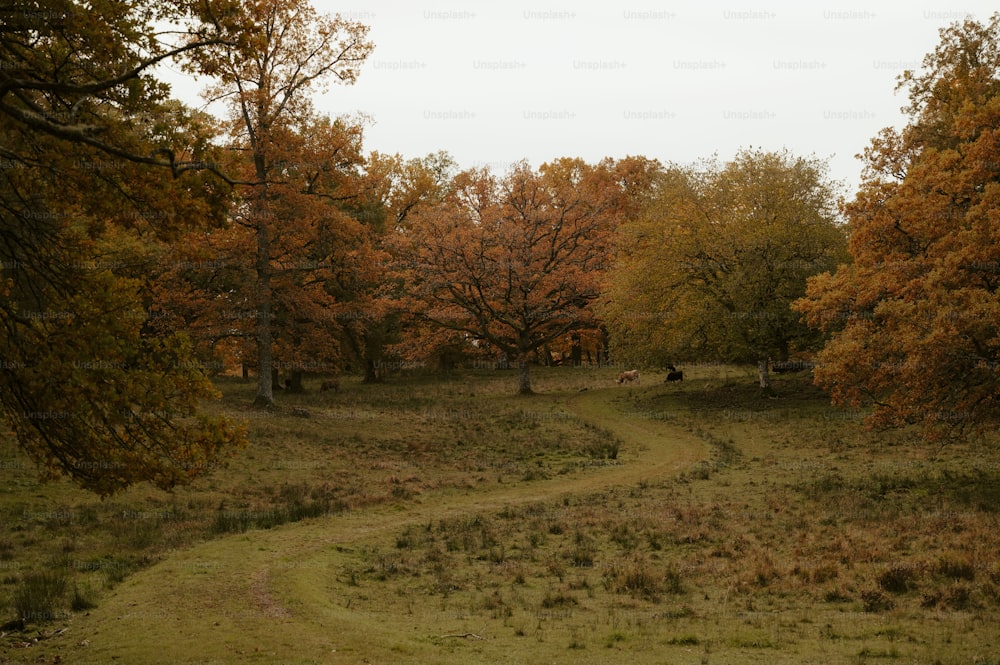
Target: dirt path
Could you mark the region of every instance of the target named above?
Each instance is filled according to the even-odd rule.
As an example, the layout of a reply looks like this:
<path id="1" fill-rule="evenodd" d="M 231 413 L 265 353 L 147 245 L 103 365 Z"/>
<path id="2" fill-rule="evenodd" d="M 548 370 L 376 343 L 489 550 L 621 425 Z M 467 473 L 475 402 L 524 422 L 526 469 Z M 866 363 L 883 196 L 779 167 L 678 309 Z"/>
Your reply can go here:
<path id="1" fill-rule="evenodd" d="M 224 660 L 240 652 L 240 635 L 268 633 L 271 624 L 281 624 L 300 640 L 332 622 L 346 628 L 354 618 L 336 610 L 327 593 L 317 587 L 318 572 L 330 569 L 332 557 L 399 532 L 407 525 L 551 500 L 671 477 L 709 455 L 705 442 L 665 420 L 620 412 L 614 401 L 627 394 L 622 388 L 580 392 L 566 398 L 565 410 L 585 421 L 614 433 L 622 442 L 619 459 L 610 464 L 551 479 L 516 483 L 495 489 L 427 493 L 404 505 L 385 505 L 272 529 L 219 538 L 172 554 L 167 560 L 131 577 L 86 618 L 81 619 L 75 638 L 89 640 L 88 657 L 120 658 L 123 663 L 166 653 L 136 650 L 136 634 L 141 633 L 144 644 L 170 644 L 197 639 L 201 644 L 199 661 L 191 661 L 177 653 L 171 653 L 171 662 L 213 662 L 212 657 Z M 278 634 L 268 637 L 280 643 Z"/>
<path id="2" fill-rule="evenodd" d="M 357 540 L 359 530 L 371 535 L 385 528 L 378 514 L 385 513 L 384 521 L 393 527 L 462 514 L 496 510 L 508 505 L 517 505 L 559 499 L 567 495 L 585 494 L 616 486 L 632 485 L 673 476 L 708 455 L 708 449 L 704 441 L 684 430 L 659 420 L 622 415 L 610 400 L 618 391 L 610 389 L 584 392 L 570 398 L 566 402 L 567 409 L 581 419 L 615 433 L 623 440 L 622 453 L 614 463 L 582 473 L 540 481 L 513 484 L 507 489 L 474 490 L 459 494 L 435 494 L 416 504 L 408 506 L 403 514 L 397 508 L 381 508 L 356 516 L 368 525 L 352 525 L 346 529 L 345 538 Z"/>
<path id="3" fill-rule="evenodd" d="M 611 401 L 621 390 L 607 389 L 583 392 L 567 399 L 566 409 L 582 420 L 611 431 L 623 441 L 622 452 L 614 463 L 575 474 L 545 480 L 512 484 L 507 488 L 465 491 L 460 493 L 434 493 L 406 506 L 382 506 L 337 517 L 326 527 L 332 542 L 360 542 L 376 536 L 387 529 L 396 530 L 406 525 L 465 514 L 498 510 L 506 506 L 514 506 L 559 499 L 564 496 L 586 494 L 617 486 L 635 485 L 645 481 L 654 481 L 676 475 L 693 464 L 708 457 L 709 452 L 706 443 L 685 430 L 661 420 L 622 414 Z"/>

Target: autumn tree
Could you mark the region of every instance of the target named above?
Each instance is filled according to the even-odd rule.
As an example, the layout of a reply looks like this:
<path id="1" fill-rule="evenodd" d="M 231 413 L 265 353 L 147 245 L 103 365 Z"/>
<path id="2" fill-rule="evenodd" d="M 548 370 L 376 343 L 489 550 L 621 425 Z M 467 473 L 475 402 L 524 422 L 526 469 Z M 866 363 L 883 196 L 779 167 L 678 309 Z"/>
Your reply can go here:
<path id="1" fill-rule="evenodd" d="M 361 127 L 347 120 L 313 119 L 307 126 L 299 127 L 283 142 L 282 181 L 273 183 L 271 209 L 277 218 L 288 222 L 271 226 L 270 253 L 272 368 L 280 371 L 293 390 L 301 390 L 304 372 L 328 372 L 341 364 L 342 352 L 336 341 L 358 307 L 355 283 L 372 281 L 379 262 L 369 241 L 364 224 L 357 216 L 356 203 L 364 187 Z M 235 361 L 255 366 L 257 349 L 256 261 L 258 219 L 245 215 L 246 205 L 233 208 L 229 227 L 190 235 L 177 242 L 156 278 L 162 327 L 187 329 L 206 361 L 214 366 L 230 365 Z"/>
<path id="2" fill-rule="evenodd" d="M 383 261 L 375 245 L 366 211 L 357 204 L 365 188 L 361 125 L 344 118 L 333 122 L 322 120 L 313 123 L 305 135 L 306 141 L 298 155 L 306 160 L 285 171 L 291 183 L 301 182 L 296 191 L 282 196 L 282 207 L 294 202 L 281 216 L 295 222 L 276 238 L 274 255 L 275 355 L 286 368 L 291 389 L 301 392 L 303 372 L 328 372 L 341 365 L 344 354 L 338 343 L 354 312 L 366 302 L 364 287 L 378 279 Z"/>
<path id="3" fill-rule="evenodd" d="M 274 347 L 275 277 L 281 238 L 295 234 L 295 227 L 303 222 L 302 214 L 313 214 L 289 198 L 303 191 L 294 166 L 303 160 L 288 150 L 299 143 L 314 113 L 308 93 L 331 78 L 348 85 L 354 82 L 373 45 L 366 41 L 367 26 L 338 17 L 319 16 L 306 0 L 246 0 L 238 2 L 207 3 L 202 15 L 214 23 L 227 42 L 193 52 L 191 66 L 195 71 L 212 77 L 216 82 L 207 93 L 210 99 L 228 101 L 230 112 L 228 127 L 233 149 L 244 156 L 241 180 L 252 184 L 241 188 L 241 200 L 234 215 L 243 223 L 251 225 L 255 242 L 253 294 L 247 309 L 253 312 L 258 378 L 256 405 L 266 407 L 273 405 L 272 372 Z M 321 179 L 306 187 L 308 194 L 338 196 L 320 191 Z"/>
<path id="4" fill-rule="evenodd" d="M 388 269 L 391 264 L 391 237 L 399 230 L 408 227 L 410 218 L 422 207 L 440 204 L 456 171 L 452 157 L 444 152 L 433 153 L 421 158 L 403 159 L 399 154 L 389 155 L 375 152 L 366 161 L 363 194 L 358 200 L 355 212 L 363 222 L 371 246 L 378 255 L 377 265 L 366 273 L 358 275 L 340 291 L 340 299 L 352 305 L 344 311 L 341 331 L 345 353 L 363 368 L 365 383 L 371 383 L 383 381 L 386 367 L 400 367 L 416 354 L 409 342 L 418 343 L 425 352 L 428 348 L 428 336 L 406 328 L 423 325 L 407 317 L 401 280 Z"/>
<path id="5" fill-rule="evenodd" d="M 216 394 L 193 357 L 185 335 L 150 335 L 148 313 L 152 300 L 141 262 L 154 259 L 157 249 L 190 227 L 218 225 L 228 204 L 227 186 L 212 170 L 214 129 L 208 120 L 169 99 L 169 90 L 149 73 L 158 62 L 218 42 L 211 29 L 193 20 L 189 30 L 162 34 L 157 26 L 164 21 L 189 21 L 184 2 L 107 3 L 86 8 L 74 2 L 55 0 L 46 3 L 10 1 L 0 10 L 0 259 L 0 405 L 23 450 L 50 475 L 65 474 L 82 487 L 106 495 L 146 479 L 166 488 L 187 481 L 219 462 L 229 448 L 243 441 L 238 429 L 200 412 L 200 401 Z"/>
<path id="6" fill-rule="evenodd" d="M 500 178 L 483 168 L 457 174 L 444 201 L 418 210 L 395 237 L 394 253 L 418 317 L 438 329 L 455 332 L 492 346 L 520 364 L 519 393 L 531 393 L 529 362 L 531 354 L 553 339 L 597 325 L 590 306 L 600 293 L 598 276 L 606 263 L 611 236 L 616 223 L 621 194 L 614 177 L 614 165 L 608 162 L 593 166 L 576 159 L 563 159 L 541 166 L 537 172 L 521 162 Z"/>
<path id="7" fill-rule="evenodd" d="M 922 69 L 903 73 L 897 88 L 909 91 L 908 123 L 902 130 L 884 129 L 864 152 L 865 170 L 860 190 L 845 211 L 849 223 L 852 263 L 811 279 L 806 297 L 796 304 L 812 326 L 834 333 L 819 357 L 816 382 L 830 390 L 836 404 L 873 407 L 870 424 L 884 428 L 916 424 L 931 438 L 994 426 L 1000 417 L 996 396 L 1000 385 L 1000 101 L 1000 14 L 984 24 L 971 20 L 942 29 L 940 45 L 924 58 Z"/>
<path id="8" fill-rule="evenodd" d="M 788 153 L 745 150 L 724 166 L 711 161 L 698 168 L 671 167 L 662 172 L 652 191 L 656 192 L 643 214 L 623 226 L 619 234 L 616 266 L 612 271 L 601 310 L 606 319 L 617 358 L 640 364 L 676 362 L 680 359 L 756 363 L 761 388 L 769 389 L 768 359 L 786 359 L 790 351 L 816 346 L 819 337 L 802 323 L 789 305 L 804 293 L 807 277 L 831 268 L 842 258 L 846 239 L 836 222 L 834 193 L 821 162 L 792 156 Z"/>

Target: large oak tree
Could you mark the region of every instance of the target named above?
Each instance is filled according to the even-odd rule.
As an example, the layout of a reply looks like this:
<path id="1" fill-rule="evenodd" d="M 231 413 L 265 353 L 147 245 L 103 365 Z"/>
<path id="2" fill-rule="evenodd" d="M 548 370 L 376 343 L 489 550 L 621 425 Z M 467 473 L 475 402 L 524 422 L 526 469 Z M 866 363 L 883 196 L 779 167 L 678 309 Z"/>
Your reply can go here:
<path id="1" fill-rule="evenodd" d="M 816 381 L 830 390 L 836 403 L 874 408 L 869 423 L 880 428 L 919 424 L 929 438 L 960 433 L 979 426 L 994 426 L 1000 417 L 1000 260 L 1000 14 L 985 24 L 969 20 L 942 30 L 939 46 L 925 57 L 921 70 L 905 72 L 898 86 L 909 91 L 908 124 L 900 131 L 884 129 L 864 153 L 866 168 L 859 193 L 847 207 L 853 263 L 811 279 L 807 296 L 796 305 L 814 327 L 834 332 L 821 354 Z"/>
<path id="2" fill-rule="evenodd" d="M 439 204 L 418 209 L 398 230 L 393 250 L 417 316 L 437 329 L 455 332 L 501 351 L 521 366 L 519 393 L 531 393 L 529 356 L 547 343 L 575 331 L 597 326 L 591 305 L 600 294 L 600 275 L 606 264 L 611 240 L 620 212 L 623 191 L 615 175 L 625 168 L 607 161 L 595 166 L 573 159 L 563 159 L 541 166 L 537 172 L 522 162 L 500 178 L 483 168 L 457 174 L 447 195 Z"/>
<path id="3" fill-rule="evenodd" d="M 362 176 L 361 127 L 345 120 L 317 119 L 287 135 L 281 147 L 282 181 L 271 183 L 273 222 L 269 227 L 270 336 L 273 369 L 296 390 L 301 390 L 304 372 L 331 372 L 341 365 L 342 352 L 336 341 L 360 308 L 367 306 L 356 284 L 374 282 L 379 262 L 356 203 L 367 186 Z M 257 253 L 260 220 L 247 212 L 252 209 L 245 203 L 233 207 L 230 227 L 207 233 L 191 233 L 176 243 L 157 277 L 162 328 L 182 328 L 190 333 L 206 363 L 214 367 L 231 366 L 233 361 L 256 367 L 258 350 Z"/>
<path id="4" fill-rule="evenodd" d="M 413 356 L 412 348 L 406 349 L 406 342 L 420 337 L 426 350 L 426 336 L 404 335 L 404 327 L 413 321 L 405 317 L 400 280 L 389 269 L 388 242 L 396 231 L 407 224 L 410 216 L 421 207 L 440 203 L 454 175 L 454 162 L 448 153 L 441 152 L 407 160 L 398 155 L 388 155 L 375 152 L 366 159 L 363 193 L 349 208 L 362 222 L 370 260 L 367 270 L 353 272 L 349 279 L 337 279 L 329 283 L 341 306 L 337 315 L 344 365 L 356 363 L 363 369 L 365 383 L 382 382 L 389 368 L 405 366 L 404 358 Z"/>

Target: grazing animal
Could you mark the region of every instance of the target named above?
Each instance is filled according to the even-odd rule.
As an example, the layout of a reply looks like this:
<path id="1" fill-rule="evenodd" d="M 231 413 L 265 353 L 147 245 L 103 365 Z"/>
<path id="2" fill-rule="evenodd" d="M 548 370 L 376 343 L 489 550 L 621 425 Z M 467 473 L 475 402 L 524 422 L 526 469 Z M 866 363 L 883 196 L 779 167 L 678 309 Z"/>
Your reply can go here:
<path id="1" fill-rule="evenodd" d="M 339 392 L 339 379 L 330 379 L 322 382 L 320 389 L 321 393 L 332 389 L 335 392 Z"/>
<path id="2" fill-rule="evenodd" d="M 636 382 L 638 385 L 640 382 L 640 374 L 639 370 L 632 370 L 628 371 L 625 371 L 620 374 L 616 382 L 620 385 L 627 383 Z"/>
<path id="3" fill-rule="evenodd" d="M 670 364 L 666 366 L 667 374 L 665 380 L 665 382 L 683 381 L 683 371 L 678 371 L 674 365 Z"/>

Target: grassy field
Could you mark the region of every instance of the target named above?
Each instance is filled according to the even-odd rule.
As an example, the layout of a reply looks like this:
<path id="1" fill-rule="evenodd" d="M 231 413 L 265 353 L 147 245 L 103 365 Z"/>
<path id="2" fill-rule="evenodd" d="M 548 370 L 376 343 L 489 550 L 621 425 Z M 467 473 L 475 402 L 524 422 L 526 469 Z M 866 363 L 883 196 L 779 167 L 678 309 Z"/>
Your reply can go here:
<path id="1" fill-rule="evenodd" d="M 833 410 L 804 374 L 776 378 L 777 400 L 759 396 L 749 372 L 725 367 L 688 367 L 682 386 L 645 373 L 641 387 L 615 387 L 613 369 L 539 369 L 535 397 L 515 397 L 513 373 L 482 371 L 396 377 L 384 386 L 345 381 L 342 392 L 279 396 L 280 412 L 264 415 L 250 410 L 254 387 L 238 381 L 221 384 L 225 398 L 214 407 L 248 422 L 252 445 L 193 486 L 168 493 L 141 486 L 104 503 L 63 483 L 41 484 L 8 437 L 0 451 L 0 624 L 27 615 L 27 626 L 8 625 L 0 641 L 0 664 L 55 663 L 463 663 L 1000 663 L 1000 455 L 995 438 L 942 447 L 928 447 L 908 433 L 878 434 L 863 431 L 858 412 Z"/>

